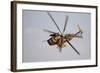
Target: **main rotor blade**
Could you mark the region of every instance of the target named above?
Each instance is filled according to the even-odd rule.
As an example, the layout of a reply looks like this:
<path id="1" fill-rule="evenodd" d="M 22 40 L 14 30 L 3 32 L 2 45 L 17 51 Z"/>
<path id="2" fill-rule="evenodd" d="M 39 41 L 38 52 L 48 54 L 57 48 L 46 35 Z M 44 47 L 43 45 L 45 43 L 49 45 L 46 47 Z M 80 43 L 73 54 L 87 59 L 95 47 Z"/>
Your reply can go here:
<path id="1" fill-rule="evenodd" d="M 60 33 L 61 33 L 61 31 L 57 24 L 50 13 L 48 12 L 47 12 L 50 17 L 56 26 Z"/>
<path id="2" fill-rule="evenodd" d="M 66 16 L 65 23 L 63 31 L 63 34 L 65 32 L 67 23 L 68 21 L 68 16 Z"/>
<path id="3" fill-rule="evenodd" d="M 57 33 L 52 31 L 50 31 L 52 30 L 42 29 L 46 32 L 53 33 Z"/>
<path id="4" fill-rule="evenodd" d="M 68 40 L 67 42 L 74 50 L 79 56 L 80 54 L 74 47 Z"/>
<path id="5" fill-rule="evenodd" d="M 59 52 L 62 52 L 62 48 L 59 48 Z"/>

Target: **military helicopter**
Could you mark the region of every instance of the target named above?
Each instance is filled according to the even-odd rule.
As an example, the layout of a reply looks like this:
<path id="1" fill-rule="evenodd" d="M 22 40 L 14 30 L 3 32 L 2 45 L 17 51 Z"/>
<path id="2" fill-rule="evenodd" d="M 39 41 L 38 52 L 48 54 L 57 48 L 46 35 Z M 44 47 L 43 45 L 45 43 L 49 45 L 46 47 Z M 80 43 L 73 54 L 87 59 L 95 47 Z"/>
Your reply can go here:
<path id="1" fill-rule="evenodd" d="M 68 16 L 66 16 L 65 20 L 64 29 L 63 27 L 63 32 L 61 32 L 61 31 L 54 19 L 50 13 L 51 12 L 47 12 L 47 13 L 53 22 L 54 24 L 57 28 L 59 32 L 55 32 L 45 29 L 43 30 L 52 34 L 48 35 L 51 37 L 47 40 L 47 42 L 50 46 L 57 45 L 57 48 L 58 46 L 60 53 L 62 50 L 62 48 L 66 47 L 65 43 L 67 42 L 79 56 L 80 54 L 70 42 L 73 38 L 83 38 L 82 35 L 83 31 L 81 29 L 79 25 L 78 26 L 77 24 L 79 31 L 74 34 L 69 34 L 71 33 L 65 34 L 66 27 L 68 20 Z"/>

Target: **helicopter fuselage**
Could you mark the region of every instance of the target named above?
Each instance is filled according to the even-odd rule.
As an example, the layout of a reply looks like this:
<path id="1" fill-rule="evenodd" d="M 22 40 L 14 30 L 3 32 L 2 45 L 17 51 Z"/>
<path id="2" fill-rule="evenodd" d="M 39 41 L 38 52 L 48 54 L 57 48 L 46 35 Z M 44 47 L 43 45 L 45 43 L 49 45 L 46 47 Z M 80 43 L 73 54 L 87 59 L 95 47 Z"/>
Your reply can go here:
<path id="1" fill-rule="evenodd" d="M 67 34 L 63 35 L 65 34 L 54 33 L 50 35 L 52 37 L 47 40 L 47 41 L 49 45 L 56 45 L 60 48 L 64 48 L 66 46 L 65 43 L 65 42 L 70 41 L 75 37 L 80 37 L 82 36 L 78 36 L 74 34 Z"/>

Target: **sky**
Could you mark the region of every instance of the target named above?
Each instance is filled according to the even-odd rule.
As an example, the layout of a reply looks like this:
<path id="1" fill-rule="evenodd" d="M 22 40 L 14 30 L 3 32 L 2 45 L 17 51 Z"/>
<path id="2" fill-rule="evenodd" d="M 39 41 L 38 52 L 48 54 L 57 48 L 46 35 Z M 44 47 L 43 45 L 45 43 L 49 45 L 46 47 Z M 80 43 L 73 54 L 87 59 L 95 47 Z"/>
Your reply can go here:
<path id="1" fill-rule="evenodd" d="M 83 31 L 83 38 L 75 38 L 70 41 L 73 46 L 80 52 L 80 55 L 79 55 L 72 49 L 68 43 L 64 43 L 66 44 L 66 47 L 62 48 L 62 52 L 59 52 L 59 50 L 57 46 L 50 46 L 47 42 L 47 41 L 50 37 L 50 33 L 44 31 L 44 29 L 47 29 L 55 32 L 59 32 L 55 25 L 47 13 L 47 11 L 43 11 L 27 10 L 23 10 L 22 17 L 22 59 L 23 57 L 22 61 L 25 62 L 37 62 L 54 61 L 58 61 L 81 60 L 91 59 L 91 43 L 90 45 L 91 41 L 91 14 L 89 13 L 84 13 L 68 12 L 54 12 L 56 11 L 50 12 L 49 10 L 49 12 L 52 16 L 62 32 L 64 27 L 65 21 L 65 17 L 68 16 L 68 21 L 66 29 L 65 34 L 71 33 L 75 34 L 74 33 L 78 32 L 78 28 L 77 25 L 79 25 Z"/>

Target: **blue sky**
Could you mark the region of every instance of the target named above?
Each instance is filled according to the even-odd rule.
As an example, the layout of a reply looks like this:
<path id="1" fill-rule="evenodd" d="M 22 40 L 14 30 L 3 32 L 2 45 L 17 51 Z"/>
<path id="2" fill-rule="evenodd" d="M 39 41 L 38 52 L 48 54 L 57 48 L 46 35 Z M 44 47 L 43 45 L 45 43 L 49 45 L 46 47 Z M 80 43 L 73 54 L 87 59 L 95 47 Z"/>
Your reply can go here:
<path id="1" fill-rule="evenodd" d="M 91 49 L 90 45 L 91 33 L 91 14 L 89 13 L 83 13 L 67 12 L 49 12 L 52 16 L 58 25 L 62 32 L 64 25 L 65 21 L 65 17 L 67 16 L 69 17 L 66 29 L 65 34 L 70 33 L 76 33 L 78 30 L 77 25 L 81 25 L 80 26 L 83 31 L 83 39 L 78 39 L 76 38 L 71 41 L 70 41 L 73 45 L 80 53 L 82 55 L 78 55 L 66 42 L 66 47 L 62 49 L 62 52 L 60 53 L 57 47 L 58 46 L 49 46 L 47 42 L 43 42 L 44 40 L 48 40 L 50 37 L 50 33 L 44 32 L 43 29 L 47 29 L 55 32 L 59 32 L 58 31 L 56 27 L 51 19 L 48 15 L 46 11 L 42 11 L 28 10 L 23 10 L 23 16 L 22 23 L 23 21 L 22 27 L 23 25 L 22 31 L 23 53 L 23 62 L 33 62 L 50 61 L 55 61 L 72 60 L 76 60 L 89 59 L 91 58 L 90 53 Z"/>

